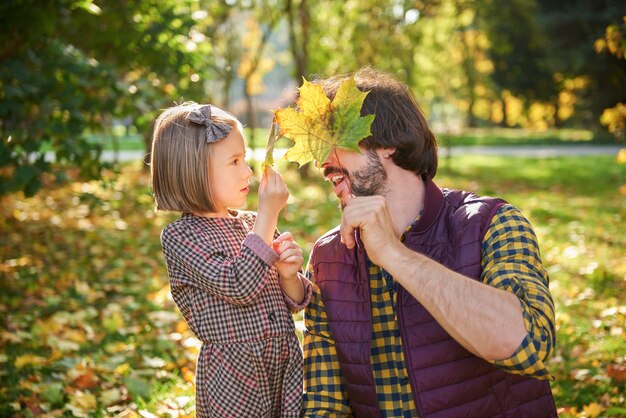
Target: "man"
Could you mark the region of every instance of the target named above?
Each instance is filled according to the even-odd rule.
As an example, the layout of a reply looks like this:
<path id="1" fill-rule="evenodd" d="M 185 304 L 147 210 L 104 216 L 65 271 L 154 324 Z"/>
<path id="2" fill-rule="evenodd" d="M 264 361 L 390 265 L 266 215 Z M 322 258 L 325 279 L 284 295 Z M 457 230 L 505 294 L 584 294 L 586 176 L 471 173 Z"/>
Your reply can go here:
<path id="1" fill-rule="evenodd" d="M 314 285 L 313 298 L 305 313 L 305 416 L 412 417 L 557 417 L 545 363 L 555 344 L 554 308 L 533 228 L 519 210 L 504 201 L 455 190 L 442 190 L 432 181 L 437 169 L 437 143 L 408 87 L 384 73 L 367 68 L 354 74 L 359 90 L 368 91 L 361 114 L 375 114 L 371 136 L 360 142 L 361 153 L 335 149 L 326 161 L 320 162 L 325 178 L 332 182 L 343 209 L 342 224 L 319 239 L 312 252 L 308 271 Z M 332 100 L 344 76 L 318 81 Z"/>

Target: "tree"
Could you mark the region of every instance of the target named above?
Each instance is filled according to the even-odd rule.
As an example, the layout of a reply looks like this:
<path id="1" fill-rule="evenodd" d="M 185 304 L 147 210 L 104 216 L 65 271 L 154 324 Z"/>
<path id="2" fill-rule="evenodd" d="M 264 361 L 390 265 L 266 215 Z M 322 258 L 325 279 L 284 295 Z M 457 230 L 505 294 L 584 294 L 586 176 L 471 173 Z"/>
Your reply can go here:
<path id="1" fill-rule="evenodd" d="M 545 37 L 536 21 L 537 0 L 483 0 L 475 2 L 481 27 L 486 33 L 490 43 L 488 54 L 493 66 L 491 77 L 501 101 L 503 114 L 502 125 L 506 127 L 507 111 L 505 95 L 509 93 L 524 98 L 527 106 L 531 101 L 547 101 L 556 94 L 552 78 L 552 74 L 546 63 L 547 53 L 545 46 Z"/>
<path id="2" fill-rule="evenodd" d="M 76 167 L 83 178 L 97 178 L 104 165 L 99 160 L 99 147 L 86 140 L 85 132 L 106 130 L 113 118 L 131 116 L 140 129 L 147 129 L 156 111 L 175 100 L 204 98 L 204 81 L 211 76 L 206 61 L 212 48 L 204 33 L 229 8 L 224 3 L 209 2 L 205 10 L 194 0 L 147 0 L 139 2 L 103 2 L 101 7 L 89 0 L 12 0 L 0 4 L 0 18 L 4 25 L 0 40 L 0 195 L 20 190 L 31 196 L 40 188 L 43 173 L 50 173 L 58 180 L 62 180 L 68 167 Z M 45 158 L 47 150 L 54 154 L 54 165 Z"/>
<path id="3" fill-rule="evenodd" d="M 608 53 L 614 56 L 619 60 L 626 60 L 626 15 L 622 17 L 622 24 L 613 23 L 606 27 L 604 36 L 596 40 L 594 47 L 599 54 Z M 626 137 L 626 103 L 620 102 L 614 106 L 603 110 L 600 121 L 616 139 L 623 141 Z"/>
<path id="4" fill-rule="evenodd" d="M 307 0 L 285 0 L 285 13 L 287 17 L 290 43 L 290 48 L 294 63 L 294 77 L 300 84 L 300 80 L 309 76 L 308 72 L 309 68 L 309 55 L 310 33 L 311 18 Z"/>
<path id="5" fill-rule="evenodd" d="M 269 40 L 272 33 L 279 21 L 279 16 L 269 10 L 272 9 L 268 7 L 267 19 L 267 23 L 263 29 L 253 16 L 249 16 L 246 21 L 246 31 L 243 36 L 242 41 L 242 53 L 237 72 L 244 82 L 244 95 L 246 103 L 246 119 L 247 125 L 250 129 L 249 144 L 253 149 L 256 146 L 255 139 L 256 118 L 253 103 L 253 96 L 260 94 L 264 91 L 263 76 L 273 68 L 274 62 L 270 54 L 264 54 Z"/>
<path id="6" fill-rule="evenodd" d="M 574 124 L 588 128 L 599 128 L 599 119 L 603 110 L 626 100 L 626 60 L 621 60 L 615 55 L 608 53 L 598 54 L 594 49 L 597 40 L 603 37 L 608 26 L 622 21 L 626 4 L 625 0 L 578 0 L 572 1 L 556 0 L 538 2 L 537 19 L 544 28 L 547 35 L 546 45 L 548 49 L 547 62 L 551 72 L 557 76 L 562 85 L 573 80 L 578 84 L 575 106 L 576 118 L 572 118 Z"/>

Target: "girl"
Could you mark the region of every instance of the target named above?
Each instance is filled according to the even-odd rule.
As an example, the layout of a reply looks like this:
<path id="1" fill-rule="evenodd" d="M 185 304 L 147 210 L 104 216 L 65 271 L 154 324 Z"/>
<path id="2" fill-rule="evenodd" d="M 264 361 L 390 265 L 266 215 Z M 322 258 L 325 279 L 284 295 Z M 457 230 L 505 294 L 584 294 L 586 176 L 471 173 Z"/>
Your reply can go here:
<path id="1" fill-rule="evenodd" d="M 245 149 L 241 125 L 232 115 L 214 106 L 186 103 L 165 110 L 156 121 L 153 140 L 151 170 L 153 189 L 157 210 L 182 211 L 182 216 L 163 230 L 161 237 L 173 298 L 192 331 L 203 343 L 197 362 L 196 381 L 196 405 L 198 417 L 296 417 L 300 415 L 302 395 L 302 356 L 291 313 L 303 309 L 311 299 L 311 285 L 299 271 L 303 261 L 302 251 L 287 232 L 277 237 L 276 228 L 278 216 L 288 197 L 288 191 L 282 177 L 269 167 L 264 174 L 258 191 L 259 213 L 233 210 L 245 204 L 252 172 L 245 162 Z"/>

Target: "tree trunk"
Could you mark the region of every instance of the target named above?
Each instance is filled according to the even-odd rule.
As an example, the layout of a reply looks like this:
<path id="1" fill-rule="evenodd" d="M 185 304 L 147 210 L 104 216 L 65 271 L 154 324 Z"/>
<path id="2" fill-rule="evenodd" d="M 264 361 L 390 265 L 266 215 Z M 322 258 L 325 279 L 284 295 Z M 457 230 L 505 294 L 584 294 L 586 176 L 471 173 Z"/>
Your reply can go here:
<path id="1" fill-rule="evenodd" d="M 297 85 L 302 84 L 302 78 L 308 76 L 308 51 L 310 20 L 310 16 L 307 4 L 307 0 L 300 0 L 297 15 L 294 9 L 294 0 L 286 0 L 285 8 L 285 12 L 287 16 L 290 45 L 290 49 L 295 65 L 294 77 Z M 300 168 L 299 172 L 302 179 L 308 178 L 310 173 L 310 163 Z M 298 38 L 297 27 L 301 30 Z"/>
<path id="2" fill-rule="evenodd" d="M 297 84 L 301 83 L 303 77 L 307 77 L 308 73 L 308 49 L 309 39 L 310 17 L 306 0 L 301 0 L 297 12 L 294 9 L 294 0 L 286 0 L 285 13 L 287 14 L 289 38 L 290 42 L 290 48 L 295 66 L 294 77 Z M 298 27 L 300 30 L 299 37 L 297 31 Z"/>
<path id="3" fill-rule="evenodd" d="M 502 121 L 500 122 L 500 126 L 503 127 L 507 127 L 507 107 L 505 98 L 502 94 L 501 97 L 501 103 L 502 117 Z"/>
<path id="4" fill-rule="evenodd" d="M 559 114 L 560 105 L 558 93 L 557 94 L 554 100 L 554 106 L 555 110 L 554 115 L 554 127 L 557 128 L 561 128 L 564 122 L 560 119 Z"/>
<path id="5" fill-rule="evenodd" d="M 475 127 L 477 123 L 474 113 L 474 107 L 476 100 L 475 85 L 476 87 L 476 74 L 474 56 L 475 49 L 470 43 L 468 39 L 468 30 L 470 30 L 469 26 L 463 25 L 457 20 L 457 27 L 460 32 L 460 37 L 463 48 L 462 49 L 463 56 L 462 63 L 462 67 L 465 74 L 467 83 L 466 86 L 467 98 L 469 102 L 467 115 L 466 116 L 466 125 L 469 127 Z M 457 2 L 456 6 L 460 16 L 467 6 L 462 2 Z"/>

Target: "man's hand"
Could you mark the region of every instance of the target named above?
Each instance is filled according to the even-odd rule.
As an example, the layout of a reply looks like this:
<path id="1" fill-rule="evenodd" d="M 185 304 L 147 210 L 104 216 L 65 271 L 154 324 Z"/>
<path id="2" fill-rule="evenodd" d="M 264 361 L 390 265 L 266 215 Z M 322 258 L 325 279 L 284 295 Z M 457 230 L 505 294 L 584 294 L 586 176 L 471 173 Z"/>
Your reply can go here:
<path id="1" fill-rule="evenodd" d="M 364 197 L 354 197 L 349 200 L 345 206 L 340 228 L 341 238 L 342 242 L 350 249 L 355 246 L 355 231 L 360 229 L 360 236 L 369 257 L 371 261 L 380 266 L 384 265 L 385 255 L 388 251 L 392 251 L 394 247 L 400 243 L 399 238 L 395 232 L 393 223 L 387 205 L 385 198 L 381 196 L 366 196 Z"/>

